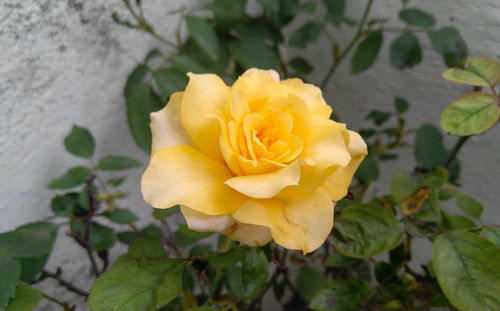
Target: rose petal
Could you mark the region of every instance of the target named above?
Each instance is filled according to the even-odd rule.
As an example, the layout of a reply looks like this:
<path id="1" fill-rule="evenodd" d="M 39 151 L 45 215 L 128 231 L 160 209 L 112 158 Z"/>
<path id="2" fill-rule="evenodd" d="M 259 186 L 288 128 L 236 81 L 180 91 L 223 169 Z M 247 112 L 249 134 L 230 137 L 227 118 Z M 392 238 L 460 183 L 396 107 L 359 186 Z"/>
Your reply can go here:
<path id="1" fill-rule="evenodd" d="M 183 96 L 181 108 L 181 116 L 184 127 L 192 139 L 203 153 L 214 159 L 223 160 L 218 142 L 221 128 L 217 125 L 217 121 L 206 115 L 226 110 L 226 102 L 229 95 L 229 89 L 219 77 L 213 74 L 196 74 L 188 73 L 190 79 Z"/>
<path id="2" fill-rule="evenodd" d="M 218 215 L 230 213 L 238 207 L 245 198 L 244 196 L 223 183 L 233 175 L 225 164 L 210 158 L 190 146 L 178 145 L 153 153 L 148 167 L 143 175 L 141 187 L 144 200 L 156 208 L 168 208 L 177 204 L 181 204 L 205 214 L 212 215 Z"/>
<path id="3" fill-rule="evenodd" d="M 311 113 L 320 115 L 326 118 L 329 118 L 332 112 L 331 107 L 327 105 L 323 98 L 321 90 L 317 87 L 311 84 L 305 83 L 301 80 L 297 78 L 282 80 L 280 84 L 282 91 L 286 96 L 289 94 L 293 94 L 303 99 L 309 108 Z"/>
<path id="4" fill-rule="evenodd" d="M 277 194 L 284 188 L 291 185 L 298 185 L 300 178 L 300 166 L 305 165 L 312 165 L 313 163 L 305 159 L 298 159 L 287 166 L 271 173 L 255 175 L 241 176 L 233 177 L 227 180 L 225 183 L 232 188 L 252 198 L 270 198 Z"/>
<path id="5" fill-rule="evenodd" d="M 325 191 L 321 189 L 317 189 L 309 198 L 302 200 L 288 200 L 275 198 L 266 200 L 247 199 L 232 215 L 239 222 L 268 227 L 274 240 L 284 248 L 302 250 L 304 254 L 311 252 L 321 246 L 329 234 L 333 226 L 334 210 L 334 205 Z"/>
<path id="6" fill-rule="evenodd" d="M 253 102 L 261 100 L 271 96 L 282 96 L 282 93 L 278 83 L 273 76 L 266 71 L 262 70 L 254 69 L 250 69 L 237 79 L 233 85 L 231 89 L 240 91 L 243 96 L 247 101 L 250 105 L 251 111 L 255 111 L 251 105 L 256 104 L 251 102 Z"/>
<path id="7" fill-rule="evenodd" d="M 171 95 L 168 104 L 161 110 L 150 114 L 151 122 L 150 126 L 152 131 L 152 135 L 153 139 L 152 144 L 152 152 L 158 151 L 175 145 L 189 145 L 194 146 L 194 143 L 182 125 L 180 110 L 183 94 L 182 92 L 178 92 Z"/>
<path id="8" fill-rule="evenodd" d="M 251 246 L 262 246 L 270 242 L 272 238 L 269 228 L 262 226 L 247 224 L 239 222 L 235 222 L 227 231 L 221 232 L 222 233 L 229 236 L 232 239 L 240 242 L 246 245 Z"/>
<path id="9" fill-rule="evenodd" d="M 352 158 L 347 167 L 340 167 L 324 179 L 321 186 L 329 195 L 332 200 L 337 201 L 341 199 L 346 195 L 354 174 L 364 158 L 367 154 L 367 147 L 360 135 L 355 132 L 349 130 L 349 141 L 348 150 L 352 157 Z"/>

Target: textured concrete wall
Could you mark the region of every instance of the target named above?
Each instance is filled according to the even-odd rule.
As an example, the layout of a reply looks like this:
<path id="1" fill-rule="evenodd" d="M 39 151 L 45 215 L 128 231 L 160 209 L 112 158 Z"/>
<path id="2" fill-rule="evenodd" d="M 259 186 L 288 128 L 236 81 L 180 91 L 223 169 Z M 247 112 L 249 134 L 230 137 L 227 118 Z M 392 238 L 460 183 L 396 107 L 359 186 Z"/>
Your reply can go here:
<path id="1" fill-rule="evenodd" d="M 49 202 L 55 192 L 46 190 L 47 181 L 62 174 L 71 166 L 86 164 L 84 160 L 72 156 L 64 151 L 62 140 L 74 124 L 89 128 L 97 140 L 97 159 L 106 154 L 126 155 L 139 159 L 145 164 L 149 158 L 134 145 L 127 126 L 122 91 L 127 74 L 145 55 L 150 48 L 157 47 L 167 50 L 162 44 L 147 35 L 115 25 L 110 18 L 112 10 L 126 15 L 120 0 L 101 1 L 95 0 L 44 0 L 2 0 L 0 7 L 0 232 L 10 230 L 21 224 L 38 220 L 50 214 Z M 373 68 L 357 76 L 349 75 L 349 61 L 342 64 L 329 84 L 325 97 L 351 129 L 357 129 L 366 124 L 364 118 L 370 109 L 391 109 L 394 96 L 403 96 L 410 101 L 409 127 L 413 128 L 427 122 L 438 125 L 441 110 L 469 89 L 441 80 L 440 74 L 444 67 L 439 56 L 433 52 L 426 35 L 418 36 L 424 51 L 424 61 L 414 69 L 402 72 L 392 69 L 388 63 L 388 49 L 393 33 L 384 38 L 383 52 Z M 454 25 L 459 29 L 469 46 L 470 55 L 482 55 L 496 57 L 500 52 L 500 3 L 496 0 L 480 0 L 472 2 L 467 0 L 411 0 L 411 4 L 434 13 L 441 25 Z M 500 130 L 497 126 L 487 134 L 472 138 L 463 149 L 461 155 L 463 192 L 479 199 L 484 205 L 486 222 L 499 222 L 498 195 L 500 170 L 498 137 Z M 49 270 L 64 265 L 66 277 L 85 288 L 90 287 L 89 272 L 84 252 L 61 234 L 49 263 Z M 145 2 L 145 13 L 162 35 L 173 39 L 179 16 L 166 14 L 170 10 L 196 1 L 172 1 L 149 0 Z M 149 223 L 150 213 L 140 196 L 139 181 L 143 168 L 128 171 L 124 187 L 130 195 L 124 207 L 129 208 L 141 216 L 141 224 Z M 307 57 L 313 61 L 318 69 L 311 77 L 311 81 L 319 81 L 325 73 L 331 57 L 326 37 L 322 35 L 320 44 L 306 49 Z M 402 151 L 403 156 L 386 167 L 381 180 L 374 188 L 377 194 L 386 193 L 391 175 L 399 168 L 410 169 L 414 164 L 410 146 Z M 375 0 L 372 16 L 391 17 L 393 26 L 402 26 L 395 18 L 401 5 L 400 0 Z M 41 287 L 47 294 L 81 303 L 78 310 L 87 310 L 82 301 L 58 289 L 49 281 Z M 365 1 L 353 0 L 349 2 L 348 16 L 358 18 Z M 331 28 L 331 33 L 345 45 L 351 30 Z M 41 303 L 39 310 L 52 310 L 51 304 Z M 419 252 L 421 261 L 430 257 L 429 252 Z M 114 246 L 113 256 L 125 249 L 121 246 Z M 450 147 L 456 138 L 448 137 L 445 144 Z M 120 174 L 110 174 L 105 177 L 120 176 Z"/>

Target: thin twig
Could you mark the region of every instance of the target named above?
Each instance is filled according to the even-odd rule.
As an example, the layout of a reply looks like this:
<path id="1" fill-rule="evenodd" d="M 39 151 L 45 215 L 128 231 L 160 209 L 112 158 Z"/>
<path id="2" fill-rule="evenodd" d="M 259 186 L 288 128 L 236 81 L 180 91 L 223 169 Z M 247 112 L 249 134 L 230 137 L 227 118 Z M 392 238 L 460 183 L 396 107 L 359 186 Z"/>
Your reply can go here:
<path id="1" fill-rule="evenodd" d="M 167 244 L 174 250 L 177 255 L 181 257 L 183 256 L 178 244 L 167 221 L 165 220 L 161 222 L 162 226 L 165 230 L 167 235 L 166 240 Z"/>
<path id="2" fill-rule="evenodd" d="M 42 292 L 42 296 L 46 299 L 57 304 L 62 307 L 64 311 L 71 311 L 75 310 L 75 308 L 70 306 L 67 302 L 63 302 L 58 300 L 57 299 L 47 295 L 43 293 Z"/>
<path id="3" fill-rule="evenodd" d="M 448 169 L 451 164 L 456 157 L 458 153 L 464 144 L 471 136 L 463 136 L 458 139 L 458 140 L 450 153 L 443 163 L 443 165 L 442 163 L 443 168 Z"/>
<path id="4" fill-rule="evenodd" d="M 48 277 L 56 280 L 60 283 L 59 284 L 63 286 L 70 291 L 82 296 L 86 298 L 89 296 L 89 293 L 77 287 L 70 282 L 66 280 L 65 280 L 61 277 L 62 271 L 59 267 L 56 273 L 51 272 L 46 270 L 42 270 L 42 274 L 40 278 L 41 279 L 45 279 L 43 278 Z"/>

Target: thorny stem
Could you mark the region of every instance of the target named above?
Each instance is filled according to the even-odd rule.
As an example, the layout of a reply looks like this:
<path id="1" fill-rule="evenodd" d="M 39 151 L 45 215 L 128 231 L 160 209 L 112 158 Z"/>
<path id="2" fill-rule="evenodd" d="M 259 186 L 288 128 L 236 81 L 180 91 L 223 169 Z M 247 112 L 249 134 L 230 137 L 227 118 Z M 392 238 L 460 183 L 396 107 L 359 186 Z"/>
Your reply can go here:
<path id="1" fill-rule="evenodd" d="M 70 282 L 66 280 L 64 280 L 61 276 L 62 271 L 59 267 L 55 273 L 46 270 L 42 270 L 42 274 L 38 280 L 40 281 L 48 277 L 56 280 L 60 283 L 59 284 L 63 286 L 70 291 L 82 296 L 86 298 L 89 296 L 89 293 L 77 287 Z"/>
<path id="2" fill-rule="evenodd" d="M 340 55 L 337 59 L 335 59 L 333 63 L 325 77 L 322 82 L 320 86 L 321 89 L 324 90 L 329 80 L 341 62 L 354 46 L 358 39 L 362 37 L 363 31 L 364 26 L 374 0 L 369 0 L 364 10 L 364 12 L 355 35 L 351 40 L 345 49 Z"/>
<path id="3" fill-rule="evenodd" d="M 458 153 L 464 144 L 471 136 L 463 136 L 458 139 L 458 140 L 450 153 L 443 163 L 443 168 L 448 169 L 451 164 L 456 157 Z"/>

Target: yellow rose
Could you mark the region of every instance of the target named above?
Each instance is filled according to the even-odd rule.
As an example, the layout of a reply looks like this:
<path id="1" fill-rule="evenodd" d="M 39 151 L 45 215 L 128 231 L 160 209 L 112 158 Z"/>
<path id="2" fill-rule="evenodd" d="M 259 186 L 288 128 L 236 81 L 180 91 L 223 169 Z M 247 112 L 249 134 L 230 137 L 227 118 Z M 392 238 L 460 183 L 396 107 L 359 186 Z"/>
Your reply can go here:
<path id="1" fill-rule="evenodd" d="M 142 192 L 144 200 L 156 208 L 167 208 L 179 204 L 188 225 L 193 230 L 219 232 L 248 245 L 264 245 L 272 239 L 285 248 L 301 250 L 305 253 L 313 251 L 322 245 L 332 229 L 334 216 L 334 203 L 345 196 L 355 171 L 367 153 L 366 144 L 357 133 L 347 130 L 345 125 L 329 119 L 332 110 L 325 102 L 319 88 L 296 79 L 279 80 L 279 75 L 271 70 L 249 69 L 229 88 L 218 76 L 211 74 L 188 74 L 190 79 L 185 91 L 173 94 L 167 106 L 159 111 L 151 114 L 153 139 L 151 161 L 142 178 Z"/>

